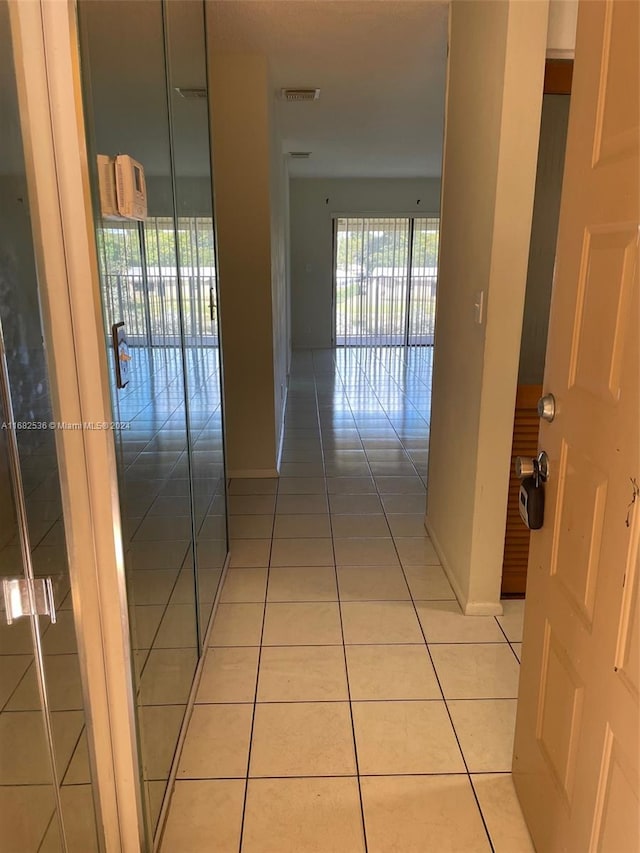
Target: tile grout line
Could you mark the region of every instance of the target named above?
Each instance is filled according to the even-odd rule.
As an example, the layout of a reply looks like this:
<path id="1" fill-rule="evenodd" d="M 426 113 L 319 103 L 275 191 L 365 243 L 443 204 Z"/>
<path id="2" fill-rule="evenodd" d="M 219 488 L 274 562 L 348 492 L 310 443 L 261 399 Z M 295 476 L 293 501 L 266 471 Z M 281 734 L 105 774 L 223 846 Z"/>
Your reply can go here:
<path id="1" fill-rule="evenodd" d="M 430 429 L 430 422 L 422 414 L 418 408 L 412 401 L 404 388 L 395 380 L 387 366 L 379 355 L 377 351 L 374 351 L 373 356 L 398 389 L 398 390 L 409 404 L 426 424 Z M 368 384 L 390 423 L 396 435 L 403 445 L 403 449 L 406 450 L 394 424 L 386 413 L 386 409 L 380 398 L 379 388 L 373 385 L 360 361 L 356 362 L 360 370 L 364 377 L 366 383 Z M 423 383 L 430 396 L 431 396 L 431 387 Z M 417 378 L 422 382 L 417 373 L 413 370 Z M 432 371 L 432 360 L 431 358 L 430 370 Z M 407 366 L 406 358 L 403 365 Z M 424 479 L 419 473 L 420 479 Z"/>
<path id="2" fill-rule="evenodd" d="M 508 644 L 511 651 L 516 658 L 519 666 L 521 665 L 520 659 L 516 653 L 513 647 L 513 642 L 523 642 L 521 641 L 511 641 L 508 636 L 504 628 L 497 617 L 494 618 L 500 630 L 504 636 L 506 641 Z"/>
<path id="3" fill-rule="evenodd" d="M 390 517 L 395 513 L 389 513 L 382 500 L 383 494 L 380 490 L 376 477 L 389 477 L 394 476 L 393 472 L 377 475 L 372 474 L 366 446 L 359 429 L 363 428 L 367 431 L 373 431 L 373 427 L 359 425 L 355 418 L 348 389 L 340 375 L 340 371 L 334 355 L 334 367 L 341 386 L 340 391 L 343 398 L 342 410 L 346 411 L 346 405 L 351 413 L 352 426 L 345 426 L 345 433 L 356 434 L 365 459 L 368 471 L 367 479 L 372 481 L 374 492 L 366 494 L 374 494 L 380 503 L 382 510 L 377 515 L 384 514 L 386 524 L 391 536 L 380 537 L 380 541 L 392 539 L 397 560 L 409 593 L 409 599 L 382 598 L 362 599 L 352 599 L 356 603 L 368 601 L 393 602 L 401 600 L 406 602 L 410 601 L 422 635 L 422 640 L 411 643 L 393 643 L 389 645 L 401 648 L 408 646 L 422 646 L 426 649 L 440 694 L 439 699 L 425 700 L 407 700 L 403 699 L 389 700 L 382 699 L 360 700 L 369 704 L 380 702 L 442 701 L 446 709 L 449 720 L 462 760 L 465 770 L 451 773 L 370 773 L 364 774 L 360 772 L 353 711 L 354 702 L 351 695 L 351 689 L 348 666 L 342 609 L 343 601 L 340 591 L 339 577 L 339 568 L 337 564 L 335 547 L 338 541 L 334 535 L 333 526 L 333 516 L 327 505 L 327 514 L 329 525 L 332 552 L 333 556 L 333 566 L 336 588 L 336 599 L 320 599 L 314 598 L 308 599 L 309 603 L 338 604 L 338 612 L 340 617 L 341 633 L 341 642 L 337 643 L 321 644 L 338 648 L 342 646 L 351 724 L 352 738 L 356 767 L 355 771 L 356 776 L 349 774 L 316 774 L 308 775 L 300 774 L 292 776 L 260 776 L 255 779 L 309 779 L 322 778 L 347 779 L 356 778 L 358 786 L 363 837 L 366 850 L 367 841 L 361 780 L 363 778 L 416 776 L 424 777 L 448 775 L 463 777 L 468 779 L 491 849 L 494 850 L 493 845 L 467 762 L 461 747 L 457 732 L 449 708 L 448 701 L 445 696 L 431 654 L 431 645 L 458 645 L 473 644 L 478 641 L 431 644 L 427 641 L 424 629 L 418 613 L 417 604 L 423 600 L 431 603 L 437 601 L 453 601 L 453 599 L 426 599 L 416 598 L 408 581 L 407 572 L 411 566 L 405 566 L 400 558 L 396 538 L 391 530 Z M 311 701 L 324 704 L 344 704 L 343 700 L 274 700 L 263 703 L 258 703 L 258 694 L 262 662 L 262 653 L 263 649 L 272 647 L 265 644 L 265 635 L 267 608 L 269 604 L 306 603 L 298 599 L 270 602 L 268 597 L 271 574 L 271 569 L 277 567 L 272 565 L 276 540 L 275 532 L 278 515 L 277 508 L 278 497 L 282 480 L 277 480 L 271 526 L 271 535 L 269 543 L 269 554 L 266 567 L 266 583 L 264 589 L 263 601 L 254 602 L 263 606 L 262 620 L 259 645 L 253 647 L 258 649 L 258 656 L 253 700 L 246 702 L 223 702 L 197 703 L 205 705 L 225 705 L 229 704 L 252 705 L 252 713 L 247 760 L 247 767 L 244 779 L 245 784 L 244 791 L 238 851 L 241 851 L 244 843 L 246 822 L 251 759 L 254 736 L 255 720 L 259 704 L 294 704 L 298 702 L 305 703 Z M 325 387 L 322 393 L 327 394 L 328 384 L 323 372 L 318 374 L 317 367 L 316 353 L 312 352 L 311 367 L 313 386 L 313 393 L 315 397 L 315 414 L 318 424 L 317 428 L 311 427 L 313 430 L 317 429 L 320 443 L 323 472 L 324 498 L 328 505 L 330 495 L 329 490 L 330 480 L 327 476 L 325 452 L 324 432 L 330 434 L 332 425 L 327 419 L 326 430 L 323 430 L 324 424 L 320 402 L 320 383 L 324 383 Z M 290 428 L 295 432 L 290 436 L 292 441 L 299 433 L 301 438 L 311 431 L 306 424 L 307 410 L 311 404 L 310 391 L 311 383 L 307 380 L 308 365 L 306 365 L 302 375 L 298 380 L 301 386 L 299 403 L 294 394 L 291 400 L 295 424 Z M 367 381 L 369 388 L 381 407 L 383 413 L 380 417 L 385 419 L 402 446 L 403 453 L 408 457 L 408 452 L 403 440 L 398 433 L 398 426 L 392 422 L 386 410 L 382 406 L 380 396 L 382 392 L 379 386 Z M 519 661 L 517 654 L 502 625 L 498 622 L 500 630 L 515 657 Z M 377 353 L 372 353 L 387 374 L 389 373 L 388 367 Z M 389 643 L 358 643 L 353 646 L 376 647 Z M 418 473 L 416 464 L 410 456 L 409 458 L 418 478 L 423 481 L 423 477 Z M 291 648 L 291 643 L 286 643 L 273 646 L 275 648 Z M 324 537 L 281 537 L 285 539 L 326 538 Z M 251 604 L 251 601 L 231 601 L 230 604 Z M 408 396 L 397 382 L 395 383 L 403 397 Z M 357 362 L 357 368 L 361 373 L 365 373 L 361 362 Z M 492 771 L 478 771 L 478 775 L 491 775 Z M 317 643 L 300 644 L 312 648 L 317 648 Z M 242 777 L 216 777 L 216 779 L 242 779 Z M 225 646 L 220 648 L 249 648 L 243 645 L 242 646 Z M 492 641 L 489 645 L 502 645 L 503 641 Z M 484 701 L 490 697 L 478 697 L 475 701 Z M 504 776 L 509 776 L 508 772 L 493 771 Z M 359 566 L 345 566 L 340 568 L 347 570 Z M 355 474 L 346 474 L 343 476 L 364 476 Z M 369 540 L 376 537 L 365 536 Z M 495 697 L 501 700 L 508 697 Z M 233 567 L 241 570 L 244 567 Z M 345 419 L 345 425 L 350 423 Z M 332 476 L 339 477 L 340 473 Z M 363 538 L 361 537 L 346 537 L 350 538 Z M 310 495 L 318 492 L 309 492 Z"/>
<path id="4" fill-rule="evenodd" d="M 345 704 L 346 700 L 338 699 L 271 699 L 258 701 L 257 705 L 285 705 L 308 704 L 321 704 L 326 705 Z M 417 698 L 399 698 L 395 699 L 383 698 L 353 700 L 354 703 L 361 704 L 423 703 L 442 702 L 442 697 L 428 698 Z M 197 702 L 197 706 L 206 706 L 253 705 L 253 700 L 243 701 L 230 701 Z M 508 697 L 483 697 L 450 701 L 477 702 L 493 701 L 498 702 L 512 702 L 516 700 Z M 308 648 L 312 649 L 333 648 L 340 649 L 343 644 L 319 645 L 272 647 L 268 646 L 264 648 Z M 180 707 L 175 703 L 150 705 L 144 707 Z M 423 647 L 423 643 L 413 643 L 404 645 Z M 403 647 L 395 644 L 387 644 L 399 648 Z M 352 644 L 347 644 L 357 648 L 363 647 Z M 484 771 L 488 772 L 510 772 L 508 771 Z M 17 713 L 34 713 L 32 712 L 13 712 Z M 245 649 L 256 647 L 240 647 Z M 230 648 L 228 647 L 215 647 L 219 648 Z"/>
<path id="5" fill-rule="evenodd" d="M 333 773 L 311 774 L 298 773 L 291 775 L 262 775 L 251 778 L 257 780 L 281 780 L 285 781 L 293 779 L 357 779 L 357 775 L 348 773 L 340 774 Z M 385 778 L 428 777 L 455 776 L 467 778 L 469 774 L 465 771 L 454 771 L 445 773 L 440 772 L 382 773 L 362 773 L 360 778 Z M 196 782 L 201 781 L 244 781 L 244 777 L 238 776 L 222 776 L 210 777 L 195 776 L 191 777 L 183 777 L 180 781 Z M 488 771 L 479 771 L 476 775 L 496 775 L 509 776 L 509 772 L 501 771 L 496 772 Z M 78 787 L 87 783 L 74 783 L 64 787 Z M 334 704 L 347 704 L 344 702 L 337 702 Z M 152 779 L 148 781 L 163 781 Z M 28 785 L 23 785 L 18 787 L 28 787 Z"/>
<path id="6" fill-rule="evenodd" d="M 414 475 L 404 475 L 407 476 L 416 476 L 424 485 L 425 477 L 420 474 L 415 463 L 408 454 L 403 441 L 394 425 L 391 421 L 381 400 L 376 390 L 369 380 L 364 370 L 358 361 L 358 367 L 385 415 L 385 417 L 394 433 L 414 471 Z M 375 475 L 372 470 L 366 450 L 360 434 L 360 429 L 353 413 L 353 408 L 348 394 L 345 394 L 357 432 L 361 442 L 369 470 L 369 474 L 374 484 L 375 492 L 382 507 L 389 530 L 391 531 L 384 502 L 378 486 L 376 476 L 380 477 L 385 476 L 394 476 L 382 474 Z M 340 367 L 334 358 L 335 369 L 339 375 L 344 388 L 344 382 L 341 376 Z M 423 418 L 429 429 L 429 423 Z M 400 389 L 404 397 L 407 395 Z"/>
<path id="7" fill-rule="evenodd" d="M 157 651 L 162 647 L 156 647 L 155 643 L 170 605 L 171 598 L 179 581 L 183 566 L 178 570 L 169 595 L 165 605 L 158 605 L 163 607 L 163 611 L 146 654 L 143 664 L 138 675 L 134 677 L 134 685 L 136 689 L 136 702 L 140 695 L 142 687 L 142 680 L 152 651 Z M 144 648 L 135 648 L 132 643 L 132 653 L 144 651 Z M 196 602 L 195 618 L 198 619 L 199 613 L 198 602 Z M 170 647 L 168 648 L 192 648 L 192 646 Z M 159 606 L 157 605 L 135 605 L 134 603 L 133 607 L 140 606 Z M 131 620 L 132 626 L 135 624 L 135 620 Z M 196 634 L 196 648 L 197 646 L 197 632 Z M 145 703 L 139 703 L 143 706 Z"/>
<path id="8" fill-rule="evenodd" d="M 273 544 L 275 529 L 277 500 L 279 492 L 279 477 L 276 483 L 275 497 L 273 507 L 273 516 L 267 568 L 262 621 L 256 673 L 256 681 L 250 730 L 244 793 L 238 847 L 238 853 L 241 853 L 244 841 L 245 825 L 250 775 L 251 758 L 258 701 L 258 695 L 263 643 L 267 612 L 267 602 Z"/>
<path id="9" fill-rule="evenodd" d="M 431 652 L 430 646 L 427 640 L 411 589 L 409 588 L 413 610 L 418 623 L 437 683 L 442 696 L 443 703 L 464 765 L 466 774 L 492 853 L 496 853 L 488 826 L 475 789 L 473 785 L 471 776 L 466 757 L 462 748 L 449 706 L 449 702 L 446 697 Z M 404 566 L 403 566 L 398 552 L 398 559 L 408 587 Z"/>
<path id="10" fill-rule="evenodd" d="M 442 688 L 440 678 L 437 672 L 418 612 L 413 594 L 408 582 L 405 571 L 394 537 L 392 537 L 393 546 L 410 595 L 411 602 L 416 620 L 423 638 L 426 649 L 442 698 L 449 720 L 465 769 L 465 773 L 469 783 L 492 853 L 496 853 L 493 843 L 475 788 L 473 785 L 467 761 L 461 746 L 458 734 L 456 730 L 446 697 Z M 378 486 L 375 477 L 373 477 L 376 493 L 383 507 L 383 511 L 387 519 L 386 509 L 382 503 Z"/>
<path id="11" fill-rule="evenodd" d="M 351 692 L 344 631 L 342 608 L 340 598 L 338 570 L 336 562 L 335 545 L 331 512 L 328 512 L 331 535 L 331 542 L 334 564 L 334 571 L 336 586 L 336 593 L 338 597 L 338 609 L 342 641 L 342 649 L 345 673 L 353 749 L 360 809 L 363 842 L 365 853 L 368 851 L 368 844 L 360 770 Z M 314 388 L 317 418 L 323 464 L 325 490 L 325 496 L 327 503 L 327 509 L 329 509 L 329 497 L 324 456 L 324 445 L 323 441 L 315 366 L 312 355 Z"/>

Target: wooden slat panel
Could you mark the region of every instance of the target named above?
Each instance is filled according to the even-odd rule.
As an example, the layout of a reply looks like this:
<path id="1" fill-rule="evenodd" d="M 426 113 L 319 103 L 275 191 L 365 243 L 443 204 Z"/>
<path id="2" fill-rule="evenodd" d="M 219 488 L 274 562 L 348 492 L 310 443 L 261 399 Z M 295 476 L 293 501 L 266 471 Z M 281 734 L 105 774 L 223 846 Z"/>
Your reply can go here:
<path id="1" fill-rule="evenodd" d="M 537 456 L 537 449 L 539 422 L 537 411 L 537 403 L 542 391 L 542 385 L 519 385 L 517 391 L 511 459 L 511 466 L 503 563 L 502 587 L 501 591 L 503 595 L 524 595 L 526 587 L 526 578 L 528 559 L 530 533 L 520 518 L 518 507 L 518 495 L 520 482 L 515 475 L 513 461 L 516 456 Z"/>
<path id="2" fill-rule="evenodd" d="M 563 94 L 568 95 L 571 93 L 573 70 L 573 60 L 547 59 L 545 64 L 544 91 L 545 94 Z"/>

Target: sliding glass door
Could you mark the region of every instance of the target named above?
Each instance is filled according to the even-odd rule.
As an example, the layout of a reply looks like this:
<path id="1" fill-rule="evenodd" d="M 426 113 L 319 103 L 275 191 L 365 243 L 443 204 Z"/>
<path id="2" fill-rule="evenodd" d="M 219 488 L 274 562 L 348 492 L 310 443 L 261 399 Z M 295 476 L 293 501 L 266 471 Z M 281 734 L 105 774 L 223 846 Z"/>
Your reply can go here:
<path id="1" fill-rule="evenodd" d="M 338 346 L 432 345 L 434 337 L 439 221 L 436 217 L 339 217 L 334 220 L 334 274 L 335 342 Z"/>

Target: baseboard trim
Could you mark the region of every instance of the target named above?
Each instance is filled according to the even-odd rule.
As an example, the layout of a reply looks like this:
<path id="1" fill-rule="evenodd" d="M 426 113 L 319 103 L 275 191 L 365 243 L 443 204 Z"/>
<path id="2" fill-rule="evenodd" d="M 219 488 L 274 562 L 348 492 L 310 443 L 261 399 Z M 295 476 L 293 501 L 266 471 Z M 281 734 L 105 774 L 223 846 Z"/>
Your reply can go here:
<path id="1" fill-rule="evenodd" d="M 499 616 L 503 615 L 503 606 L 499 603 L 477 601 L 479 602 L 469 602 L 464 609 L 465 615 L 476 616 Z"/>
<path id="2" fill-rule="evenodd" d="M 462 610 L 465 615 L 476 616 L 498 616 L 503 614 L 503 609 L 500 603 L 476 601 L 468 601 L 462 591 L 459 583 L 448 562 L 428 517 L 429 516 L 425 516 L 424 524 L 445 573 L 451 585 L 455 595 Z"/>
<path id="3" fill-rule="evenodd" d="M 279 472 L 275 467 L 273 469 L 236 469 L 227 471 L 227 479 L 242 479 L 249 478 L 254 479 L 279 478 Z"/>
<path id="4" fill-rule="evenodd" d="M 465 599 L 456 576 L 452 572 L 442 548 L 437 537 L 434 532 L 429 517 L 425 516 L 424 524 L 444 571 L 458 601 L 463 611 L 465 611 Z"/>

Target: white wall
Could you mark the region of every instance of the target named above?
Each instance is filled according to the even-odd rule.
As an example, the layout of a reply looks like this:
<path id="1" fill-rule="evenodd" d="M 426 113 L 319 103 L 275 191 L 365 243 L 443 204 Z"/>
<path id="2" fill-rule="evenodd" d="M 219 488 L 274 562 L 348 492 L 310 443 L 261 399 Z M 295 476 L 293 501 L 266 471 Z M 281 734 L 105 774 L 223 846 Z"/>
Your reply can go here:
<path id="1" fill-rule="evenodd" d="M 274 97 L 270 101 L 271 142 L 270 147 L 271 169 L 271 276 L 273 323 L 274 413 L 278 459 L 282 441 L 291 347 L 289 321 L 289 301 L 290 297 L 288 272 L 289 264 L 289 179 L 286 159 L 283 155 L 280 131 L 278 125 Z"/>
<path id="2" fill-rule="evenodd" d="M 547 55 L 551 57 L 573 57 L 575 50 L 575 44 L 578 8 L 578 0 L 549 0 L 549 14 L 547 38 Z"/>
<path id="3" fill-rule="evenodd" d="M 331 346 L 332 322 L 333 227 L 332 218 L 335 214 L 374 215 L 412 214 L 428 216 L 438 214 L 440 203 L 440 181 L 436 179 L 292 179 L 290 183 L 292 348 L 322 348 Z"/>
<path id="4" fill-rule="evenodd" d="M 447 106 L 442 201 L 439 279 L 432 407 L 427 527 L 464 610 L 468 613 L 500 613 L 499 603 L 512 430 L 535 179 L 546 45 L 548 4 L 539 0 L 500 0 L 478 3 L 455 0 L 451 4 Z M 481 326 L 475 322 L 474 302 L 477 290 L 485 293 L 485 319 Z"/>
<path id="5" fill-rule="evenodd" d="M 272 288 L 272 181 L 269 79 L 266 58 L 253 54 L 226 54 L 213 52 L 209 58 L 209 79 L 211 91 L 214 201 L 218 252 L 221 338 L 223 359 L 227 468 L 229 476 L 276 476 L 277 470 L 276 411 L 274 381 L 274 328 Z M 210 16 L 208 26 L 216 26 Z"/>

